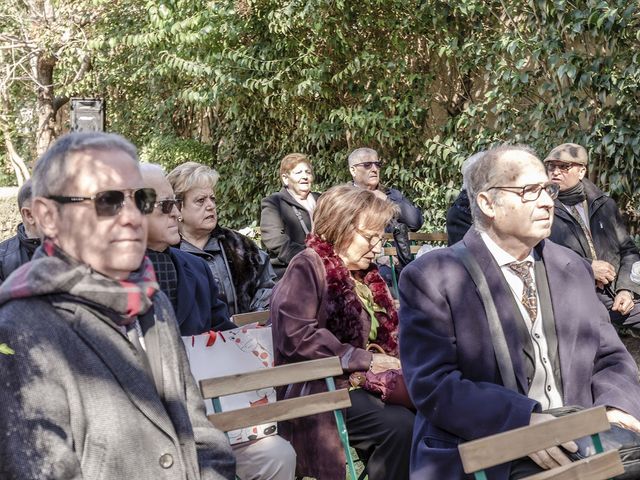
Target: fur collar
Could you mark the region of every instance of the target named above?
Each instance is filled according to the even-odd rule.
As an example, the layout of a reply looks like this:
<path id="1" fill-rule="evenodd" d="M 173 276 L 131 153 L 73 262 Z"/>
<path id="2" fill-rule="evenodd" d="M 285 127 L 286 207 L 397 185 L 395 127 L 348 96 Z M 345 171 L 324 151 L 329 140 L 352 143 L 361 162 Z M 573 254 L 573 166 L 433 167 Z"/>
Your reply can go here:
<path id="1" fill-rule="evenodd" d="M 335 252 L 332 245 L 313 234 L 309 234 L 306 240 L 306 245 L 317 253 L 321 258 L 326 271 L 327 287 L 329 297 L 328 306 L 328 327 L 337 338 L 358 347 L 363 347 L 360 343 L 362 338 L 367 338 L 370 332 L 363 332 L 361 316 L 364 309 L 355 291 L 355 283 L 350 273 L 343 262 Z M 371 290 L 375 304 L 384 308 L 386 312 L 376 312 L 375 315 L 379 323 L 375 342 L 383 348 L 388 355 L 398 356 L 397 334 L 398 326 L 398 315 L 392 298 L 384 281 L 378 272 L 377 267 L 372 264 L 366 271 L 352 272 Z"/>

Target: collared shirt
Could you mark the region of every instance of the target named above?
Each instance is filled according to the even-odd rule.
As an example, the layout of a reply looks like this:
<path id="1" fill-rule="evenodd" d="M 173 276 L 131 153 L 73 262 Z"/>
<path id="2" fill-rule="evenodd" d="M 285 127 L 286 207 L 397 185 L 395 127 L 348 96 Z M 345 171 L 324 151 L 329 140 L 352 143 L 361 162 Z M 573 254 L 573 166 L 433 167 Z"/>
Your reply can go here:
<path id="1" fill-rule="evenodd" d="M 508 265 L 513 262 L 529 261 L 535 264 L 533 249 L 524 260 L 519 261 L 495 243 L 486 233 L 482 232 L 481 237 L 491 254 L 498 264 L 517 304 L 530 336 L 534 352 L 534 374 L 533 379 L 527 379 L 530 382 L 528 396 L 541 404 L 543 410 L 563 406 L 562 397 L 557 387 L 548 351 L 548 343 L 543 327 L 541 308 L 537 309 L 536 318 L 532 324 L 528 313 L 522 302 L 522 296 L 524 289 L 524 284 L 522 280 Z M 530 272 L 535 283 L 535 270 L 532 266 Z M 540 304 L 538 292 L 536 287 L 537 304 Z"/>

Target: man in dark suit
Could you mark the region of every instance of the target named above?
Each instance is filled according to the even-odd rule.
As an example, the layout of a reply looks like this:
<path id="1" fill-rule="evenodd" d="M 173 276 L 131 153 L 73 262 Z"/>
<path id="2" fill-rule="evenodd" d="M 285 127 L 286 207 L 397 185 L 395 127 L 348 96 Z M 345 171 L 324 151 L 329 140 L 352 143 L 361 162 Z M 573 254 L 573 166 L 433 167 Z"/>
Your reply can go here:
<path id="1" fill-rule="evenodd" d="M 147 255 L 153 262 L 160 286 L 173 304 L 182 335 L 195 335 L 212 330 L 225 330 L 237 327 L 229 318 L 226 305 L 218 297 L 218 291 L 210 269 L 205 260 L 169 246 L 181 242 L 178 230 L 178 219 L 180 202 L 176 199 L 172 188 L 160 166 L 152 164 L 143 164 L 141 168 L 144 185 L 153 188 L 158 195 L 153 211 L 148 216 Z M 278 435 L 271 435 L 255 441 L 238 444 L 232 446 L 236 459 L 236 477 L 243 479 L 268 480 L 292 480 L 295 474 L 296 455 L 291 444 Z"/>
<path id="2" fill-rule="evenodd" d="M 527 147 L 503 146 L 489 151 L 470 168 L 468 185 L 474 226 L 461 241 L 485 276 L 506 340 L 511 376 L 499 365 L 484 307 L 474 282 L 453 247 L 434 251 L 411 263 L 401 275 L 400 346 L 402 367 L 417 413 L 411 463 L 412 479 L 440 478 L 453 480 L 465 478 L 457 449 L 459 443 L 549 419 L 543 410 L 569 405 L 591 406 L 606 405 L 609 421 L 640 432 L 640 388 L 636 366 L 611 326 L 607 312 L 596 296 L 593 286 L 593 275 L 588 263 L 573 252 L 544 239 L 550 234 L 557 186 L 549 181 L 542 164 Z M 506 480 L 568 462 L 566 455 L 555 446 L 493 469 L 490 478 Z M 563 446 L 574 452 L 576 445 L 571 441 Z"/>
<path id="3" fill-rule="evenodd" d="M 175 198 L 173 191 L 161 168 L 153 164 L 142 164 L 141 169 L 145 186 L 152 188 L 157 192 L 157 199 L 154 210 L 148 217 L 147 255 L 153 264 L 161 290 L 166 294 L 173 305 L 182 335 L 195 335 L 212 330 L 225 330 L 235 328 L 235 324 L 230 321 L 226 304 L 218 298 L 218 290 L 208 265 L 200 258 L 169 246 L 179 244 L 178 220 L 180 205 L 180 201 Z"/>

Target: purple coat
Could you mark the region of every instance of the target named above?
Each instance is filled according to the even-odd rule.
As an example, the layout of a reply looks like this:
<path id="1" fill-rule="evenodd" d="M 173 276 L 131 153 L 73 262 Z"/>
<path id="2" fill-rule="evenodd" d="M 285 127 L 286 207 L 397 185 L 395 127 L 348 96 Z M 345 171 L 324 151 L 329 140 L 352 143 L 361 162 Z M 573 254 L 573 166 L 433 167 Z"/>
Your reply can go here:
<path id="1" fill-rule="evenodd" d="M 344 372 L 367 371 L 373 355 L 364 349 L 371 326 L 370 317 L 363 308 L 362 317 L 363 333 L 358 345 L 340 342 L 332 332 L 327 329 L 328 316 L 327 311 L 330 298 L 328 293 L 325 269 L 321 258 L 314 250 L 307 248 L 293 258 L 285 274 L 276 287 L 271 298 L 271 316 L 275 363 L 279 365 L 339 355 Z M 346 458 L 337 431 L 333 413 L 329 412 L 281 423 L 279 433 L 291 442 L 297 454 L 297 474 L 322 479 L 344 479 Z M 279 391 L 278 398 L 289 398 L 327 390 L 325 382 L 320 380 L 301 384 L 295 384 Z M 347 375 L 336 379 L 337 388 L 342 388 L 348 385 Z"/>
<path id="2" fill-rule="evenodd" d="M 519 393 L 502 386 L 483 305 L 470 276 L 450 248 L 438 250 L 423 256 L 406 267 L 400 279 L 400 332 L 401 358 L 405 379 L 417 409 L 411 460 L 411 476 L 415 479 L 441 479 L 454 480 L 472 477 L 464 475 L 457 448 L 459 443 L 527 425 L 532 411 L 539 411 L 541 405 L 526 396 L 528 390 L 526 353 L 530 340 L 519 327 L 510 290 L 506 286 L 498 266 L 475 229 L 471 229 L 462 240 L 481 266 L 493 295 L 513 362 Z M 640 419 L 640 390 L 637 367 L 610 324 L 608 313 L 595 294 L 593 274 L 587 263 L 572 251 L 544 240 L 536 247 L 541 255 L 546 269 L 555 323 L 564 404 L 588 407 L 599 405 L 614 406 Z M 510 464 L 490 469 L 489 479 L 504 480 L 508 479 Z"/>

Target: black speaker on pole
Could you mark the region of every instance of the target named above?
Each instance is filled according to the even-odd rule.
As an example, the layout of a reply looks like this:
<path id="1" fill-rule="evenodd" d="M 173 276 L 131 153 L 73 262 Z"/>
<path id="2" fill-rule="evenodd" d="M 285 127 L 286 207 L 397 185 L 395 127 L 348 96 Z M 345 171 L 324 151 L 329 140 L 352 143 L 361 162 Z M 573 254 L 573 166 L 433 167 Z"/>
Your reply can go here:
<path id="1" fill-rule="evenodd" d="M 89 132 L 104 131 L 105 123 L 105 103 L 103 99 L 87 98 L 71 98 L 70 102 L 71 106 L 71 131 L 76 132 Z"/>

